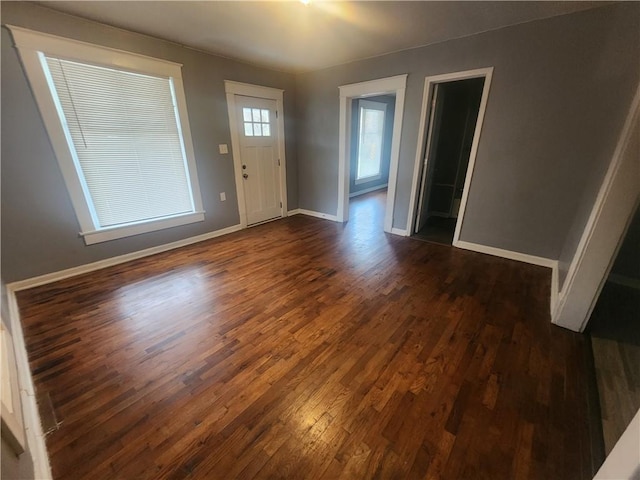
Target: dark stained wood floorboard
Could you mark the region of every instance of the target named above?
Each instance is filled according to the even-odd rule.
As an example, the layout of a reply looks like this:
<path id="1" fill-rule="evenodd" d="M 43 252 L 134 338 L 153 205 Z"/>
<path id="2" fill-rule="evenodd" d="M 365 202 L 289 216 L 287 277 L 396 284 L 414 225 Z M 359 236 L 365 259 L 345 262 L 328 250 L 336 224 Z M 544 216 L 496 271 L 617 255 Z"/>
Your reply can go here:
<path id="1" fill-rule="evenodd" d="M 593 311 L 587 329 L 590 333 L 599 400 L 605 454 L 609 453 L 625 430 L 640 407 L 640 326 L 638 322 L 638 312 L 640 312 L 640 290 L 608 281 L 604 286 Z"/>
<path id="2" fill-rule="evenodd" d="M 18 297 L 37 393 L 49 394 L 61 427 L 46 438 L 55 479 L 65 479 L 392 478 L 441 479 L 591 479 L 587 415 L 583 337 L 549 324 L 550 270 L 538 267 L 382 233 L 384 196 L 374 194 L 352 201 L 351 219 L 346 226 L 299 215 L 219 238 L 19 293 Z"/>

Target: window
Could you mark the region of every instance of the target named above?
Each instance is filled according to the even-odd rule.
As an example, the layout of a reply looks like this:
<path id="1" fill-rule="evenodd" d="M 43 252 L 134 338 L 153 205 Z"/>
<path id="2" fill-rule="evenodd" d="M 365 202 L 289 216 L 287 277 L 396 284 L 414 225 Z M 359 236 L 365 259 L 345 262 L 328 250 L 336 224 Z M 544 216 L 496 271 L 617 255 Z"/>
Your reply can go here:
<path id="1" fill-rule="evenodd" d="M 386 104 L 360 100 L 358 137 L 358 151 L 357 162 L 356 183 L 362 183 L 380 178 L 384 132 L 384 124 L 386 109 Z"/>
<path id="2" fill-rule="evenodd" d="M 163 61 L 68 40 L 12 27 L 12 32 L 41 110 L 77 214 L 85 242 L 89 244 L 204 220 L 198 185 L 179 65 Z"/>
<path id="3" fill-rule="evenodd" d="M 262 136 L 266 137 L 271 136 L 269 118 L 269 110 L 267 109 L 250 108 L 244 107 L 243 110 L 243 119 L 245 136 Z"/>

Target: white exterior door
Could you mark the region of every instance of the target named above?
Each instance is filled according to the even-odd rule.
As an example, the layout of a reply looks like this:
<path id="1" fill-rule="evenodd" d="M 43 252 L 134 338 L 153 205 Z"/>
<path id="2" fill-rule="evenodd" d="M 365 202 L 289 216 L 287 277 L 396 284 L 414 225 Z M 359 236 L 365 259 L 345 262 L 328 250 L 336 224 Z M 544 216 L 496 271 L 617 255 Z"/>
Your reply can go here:
<path id="1" fill-rule="evenodd" d="M 277 218 L 282 217 L 282 204 L 280 178 L 280 161 L 278 155 L 278 143 L 276 121 L 276 101 L 266 99 L 236 95 L 236 101 L 240 148 L 241 172 L 246 206 L 247 224 L 251 225 Z"/>

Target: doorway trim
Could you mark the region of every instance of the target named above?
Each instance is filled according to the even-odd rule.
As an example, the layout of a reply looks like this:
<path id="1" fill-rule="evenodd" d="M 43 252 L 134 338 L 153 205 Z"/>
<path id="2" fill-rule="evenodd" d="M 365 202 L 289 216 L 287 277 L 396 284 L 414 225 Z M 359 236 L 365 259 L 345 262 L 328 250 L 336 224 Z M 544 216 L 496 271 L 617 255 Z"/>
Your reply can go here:
<path id="1" fill-rule="evenodd" d="M 349 175 L 348 160 L 350 160 L 351 138 L 351 117 L 352 103 L 354 99 L 382 95 L 395 94 L 396 98 L 391 148 L 391 154 L 386 205 L 384 221 L 384 231 L 391 233 L 401 233 L 392 228 L 398 167 L 403 114 L 404 109 L 407 74 L 340 86 L 339 141 L 338 190 L 337 222 L 347 222 L 349 217 Z"/>
<path id="2" fill-rule="evenodd" d="M 416 217 L 416 203 L 420 181 L 420 176 L 424 166 L 428 167 L 429 159 L 425 150 L 425 140 L 430 127 L 427 123 L 432 107 L 431 103 L 435 85 L 439 83 L 476 78 L 485 78 L 481 100 L 464 184 L 463 193 L 459 210 L 452 245 L 458 247 L 460 242 L 459 238 L 467 203 L 469 190 L 474 170 L 478 147 L 489 95 L 494 67 L 487 67 L 478 69 L 457 72 L 425 77 L 423 96 L 414 168 L 407 223 L 407 231 L 409 235 L 413 234 Z"/>
<path id="3" fill-rule="evenodd" d="M 637 180 L 640 169 L 640 161 L 637 154 L 640 135 L 640 83 L 636 88 L 634 97 L 609 165 L 563 283 L 551 316 L 553 323 L 577 332 L 582 332 L 586 326 L 615 260 L 627 230 L 640 201 L 640 187 Z"/>
<path id="4" fill-rule="evenodd" d="M 278 157 L 280 161 L 280 193 L 282 205 L 281 210 L 281 217 L 287 216 L 287 191 L 285 145 L 283 96 L 284 90 L 233 81 L 225 80 L 225 89 L 231 138 L 232 155 L 234 167 L 234 174 L 241 228 L 246 228 L 248 225 L 246 209 L 246 202 L 242 180 L 242 173 L 240 153 L 240 139 L 236 111 L 236 95 L 276 100 L 276 124 L 278 139 Z"/>

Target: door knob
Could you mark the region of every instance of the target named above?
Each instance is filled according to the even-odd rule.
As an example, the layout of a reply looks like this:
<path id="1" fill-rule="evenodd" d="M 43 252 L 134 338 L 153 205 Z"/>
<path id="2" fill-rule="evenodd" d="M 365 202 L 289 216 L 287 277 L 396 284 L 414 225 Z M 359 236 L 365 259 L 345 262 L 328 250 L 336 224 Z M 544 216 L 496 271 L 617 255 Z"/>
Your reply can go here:
<path id="1" fill-rule="evenodd" d="M 248 174 L 244 173 L 243 176 L 243 178 L 247 179 L 248 178 Z"/>

